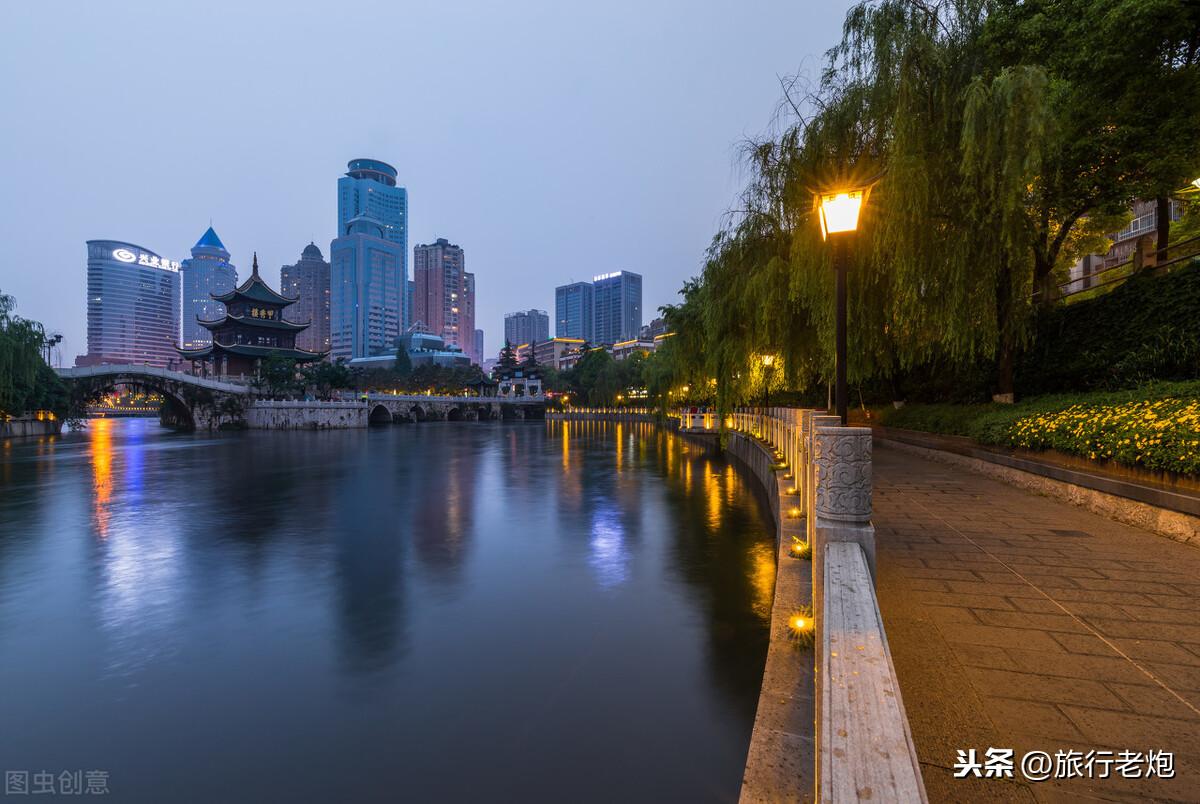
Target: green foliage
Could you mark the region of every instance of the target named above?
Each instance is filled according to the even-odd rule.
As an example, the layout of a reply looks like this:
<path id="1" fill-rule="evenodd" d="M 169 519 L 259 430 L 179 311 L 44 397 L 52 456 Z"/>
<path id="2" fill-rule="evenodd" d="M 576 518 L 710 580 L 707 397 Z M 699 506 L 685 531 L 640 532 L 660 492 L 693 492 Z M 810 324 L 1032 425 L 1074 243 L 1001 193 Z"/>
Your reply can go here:
<path id="1" fill-rule="evenodd" d="M 664 310 L 681 348 L 651 370 L 654 393 L 685 381 L 695 385 L 716 377 L 720 409 L 754 401 L 753 355 L 767 352 L 781 355 L 788 387 L 810 395 L 833 376 L 833 245 L 822 241 L 813 211 L 815 189 L 863 184 L 879 176 L 849 251 L 849 379 L 854 385 L 886 388 L 904 399 L 904 388 L 921 387 L 932 368 L 971 378 L 980 370 L 991 373 L 982 393 L 973 381 L 966 396 L 1013 391 L 1017 358 L 1034 343 L 1066 268 L 1079 255 L 1098 250 L 1134 199 L 1166 194 L 1200 174 L 1200 6 L 1179 0 L 961 0 L 943 3 L 873 0 L 852 7 L 819 85 L 807 92 L 798 79 L 787 84 L 778 135 L 746 146 L 747 187 L 728 223 L 713 240 L 700 277 L 685 284 L 683 304 Z M 1130 358 L 1153 371 L 1156 357 Z M 1041 341 L 1036 348 L 1054 351 L 1057 344 Z"/>
<path id="2" fill-rule="evenodd" d="M 306 364 L 300 369 L 300 389 L 301 393 L 311 392 L 320 398 L 329 398 L 335 390 L 354 388 L 354 376 L 343 359 L 339 359 L 335 362 L 317 361 Z"/>
<path id="3" fill-rule="evenodd" d="M 510 370 L 516 368 L 518 363 L 515 350 L 506 338 L 505 344 L 500 353 L 497 368 L 500 370 Z"/>
<path id="4" fill-rule="evenodd" d="M 1066 395 L 1058 394 L 1030 398 L 1014 405 L 983 404 L 979 405 L 910 404 L 898 410 L 887 408 L 877 412 L 878 419 L 886 426 L 970 437 L 984 444 L 1035 449 L 1051 449 L 1095 460 L 1109 460 L 1126 465 L 1191 474 L 1200 474 L 1200 381 L 1170 383 L 1157 383 L 1133 390 Z"/>
<path id="5" fill-rule="evenodd" d="M 1038 323 L 1036 344 L 1018 364 L 1018 387 L 1023 393 L 1036 394 L 1059 390 L 1096 390 L 1134 387 L 1156 379 L 1179 380 L 1200 378 L 1200 260 L 1164 276 L 1135 276 L 1105 294 L 1089 300 L 1062 306 L 1044 313 Z"/>
<path id="6" fill-rule="evenodd" d="M 47 338 L 41 324 L 15 315 L 15 298 L 0 293 L 0 414 L 16 416 L 35 410 L 50 410 L 61 416 L 66 415 L 70 406 L 68 392 L 63 382 L 42 357 Z"/>
<path id="7" fill-rule="evenodd" d="M 401 345 L 396 349 L 394 370 L 400 378 L 406 378 L 410 376 L 413 370 L 413 365 L 407 347 Z"/>
<path id="8" fill-rule="evenodd" d="M 298 392 L 300 376 L 298 372 L 296 361 L 279 355 L 271 355 L 261 362 L 254 384 L 260 392 L 264 392 L 273 398 L 288 396 Z"/>

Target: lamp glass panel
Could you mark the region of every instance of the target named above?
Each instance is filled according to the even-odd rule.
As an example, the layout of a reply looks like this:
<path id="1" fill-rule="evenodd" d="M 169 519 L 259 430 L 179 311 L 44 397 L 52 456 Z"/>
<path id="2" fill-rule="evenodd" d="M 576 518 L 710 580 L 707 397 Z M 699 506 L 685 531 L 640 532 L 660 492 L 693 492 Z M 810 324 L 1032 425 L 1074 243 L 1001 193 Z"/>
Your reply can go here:
<path id="1" fill-rule="evenodd" d="M 821 200 L 822 219 L 825 231 L 831 234 L 846 232 L 851 232 L 856 230 L 864 194 L 861 190 L 847 192 L 822 195 Z"/>

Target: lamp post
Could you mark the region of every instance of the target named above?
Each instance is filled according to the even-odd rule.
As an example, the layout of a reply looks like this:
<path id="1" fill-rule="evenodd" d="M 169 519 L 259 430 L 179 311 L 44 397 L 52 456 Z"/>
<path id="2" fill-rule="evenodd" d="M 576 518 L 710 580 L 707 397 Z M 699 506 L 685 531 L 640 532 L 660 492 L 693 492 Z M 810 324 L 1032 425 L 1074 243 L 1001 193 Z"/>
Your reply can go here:
<path id="1" fill-rule="evenodd" d="M 770 354 L 765 354 L 761 356 L 761 361 L 764 371 L 764 408 L 769 408 L 769 388 L 771 373 L 775 360 L 775 356 Z"/>
<path id="2" fill-rule="evenodd" d="M 819 193 L 816 200 L 823 239 L 831 242 L 836 272 L 836 352 L 835 375 L 835 412 L 844 427 L 847 423 L 848 405 L 848 391 L 846 375 L 847 349 L 847 289 L 846 285 L 847 261 L 847 241 L 857 229 L 860 214 L 870 190 L 870 186 L 862 188 Z"/>

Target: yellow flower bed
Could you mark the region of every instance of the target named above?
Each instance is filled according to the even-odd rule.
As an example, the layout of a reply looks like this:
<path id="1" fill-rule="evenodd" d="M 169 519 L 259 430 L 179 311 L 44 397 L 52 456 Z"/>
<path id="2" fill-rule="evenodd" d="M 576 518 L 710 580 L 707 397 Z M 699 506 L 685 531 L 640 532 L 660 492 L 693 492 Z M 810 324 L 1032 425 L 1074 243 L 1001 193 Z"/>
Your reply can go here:
<path id="1" fill-rule="evenodd" d="M 1112 405 L 1076 404 L 1059 411 L 1036 413 L 1017 419 L 1003 433 L 1001 440 L 1011 446 L 1035 449 L 1053 449 L 1098 460 L 1113 460 L 1127 465 L 1192 474 L 1200 473 L 1200 401 L 1193 398 L 1167 398 L 1151 401 L 1138 401 Z"/>

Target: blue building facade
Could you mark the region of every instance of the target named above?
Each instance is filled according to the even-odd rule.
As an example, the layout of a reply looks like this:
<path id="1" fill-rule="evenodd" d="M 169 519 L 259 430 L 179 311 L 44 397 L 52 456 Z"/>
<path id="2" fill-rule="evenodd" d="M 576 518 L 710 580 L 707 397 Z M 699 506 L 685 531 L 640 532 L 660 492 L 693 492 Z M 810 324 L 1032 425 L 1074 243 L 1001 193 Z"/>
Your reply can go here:
<path id="1" fill-rule="evenodd" d="M 87 354 L 77 357 L 76 365 L 121 364 L 144 364 L 160 367 L 174 367 L 181 362 L 176 347 L 179 334 L 180 299 L 179 263 L 164 258 L 138 245 L 122 241 L 90 240 L 87 244 Z"/>
<path id="2" fill-rule="evenodd" d="M 590 342 L 594 341 L 594 286 L 587 282 L 576 282 L 556 288 L 555 311 L 555 336 L 561 338 L 578 338 Z"/>
<path id="3" fill-rule="evenodd" d="M 594 277 L 594 343 L 610 345 L 639 337 L 642 325 L 642 276 L 628 271 L 618 271 Z"/>
<path id="4" fill-rule="evenodd" d="M 339 237 L 331 242 L 330 269 L 330 342 L 331 358 L 349 360 L 391 353 L 405 325 L 404 305 L 407 294 L 407 279 L 405 275 L 405 249 L 398 243 L 386 237 L 387 229 L 383 222 L 364 214 L 350 219 Z"/>
<path id="5" fill-rule="evenodd" d="M 235 266 L 229 262 L 230 255 L 211 225 L 191 250 L 191 258 L 183 260 L 180 266 L 181 306 L 179 344 L 185 349 L 199 349 L 211 344 L 211 333 L 197 322 L 218 320 L 225 315 L 225 306 L 212 298 L 228 293 L 237 287 L 237 274 Z"/>
<path id="6" fill-rule="evenodd" d="M 344 234 L 350 221 L 357 217 L 365 215 L 378 221 L 382 227 L 384 239 L 399 245 L 406 256 L 408 251 L 408 200 L 406 188 L 397 185 L 397 170 L 387 163 L 372 159 L 357 159 L 349 161 L 347 173 L 338 180 L 338 235 Z"/>

